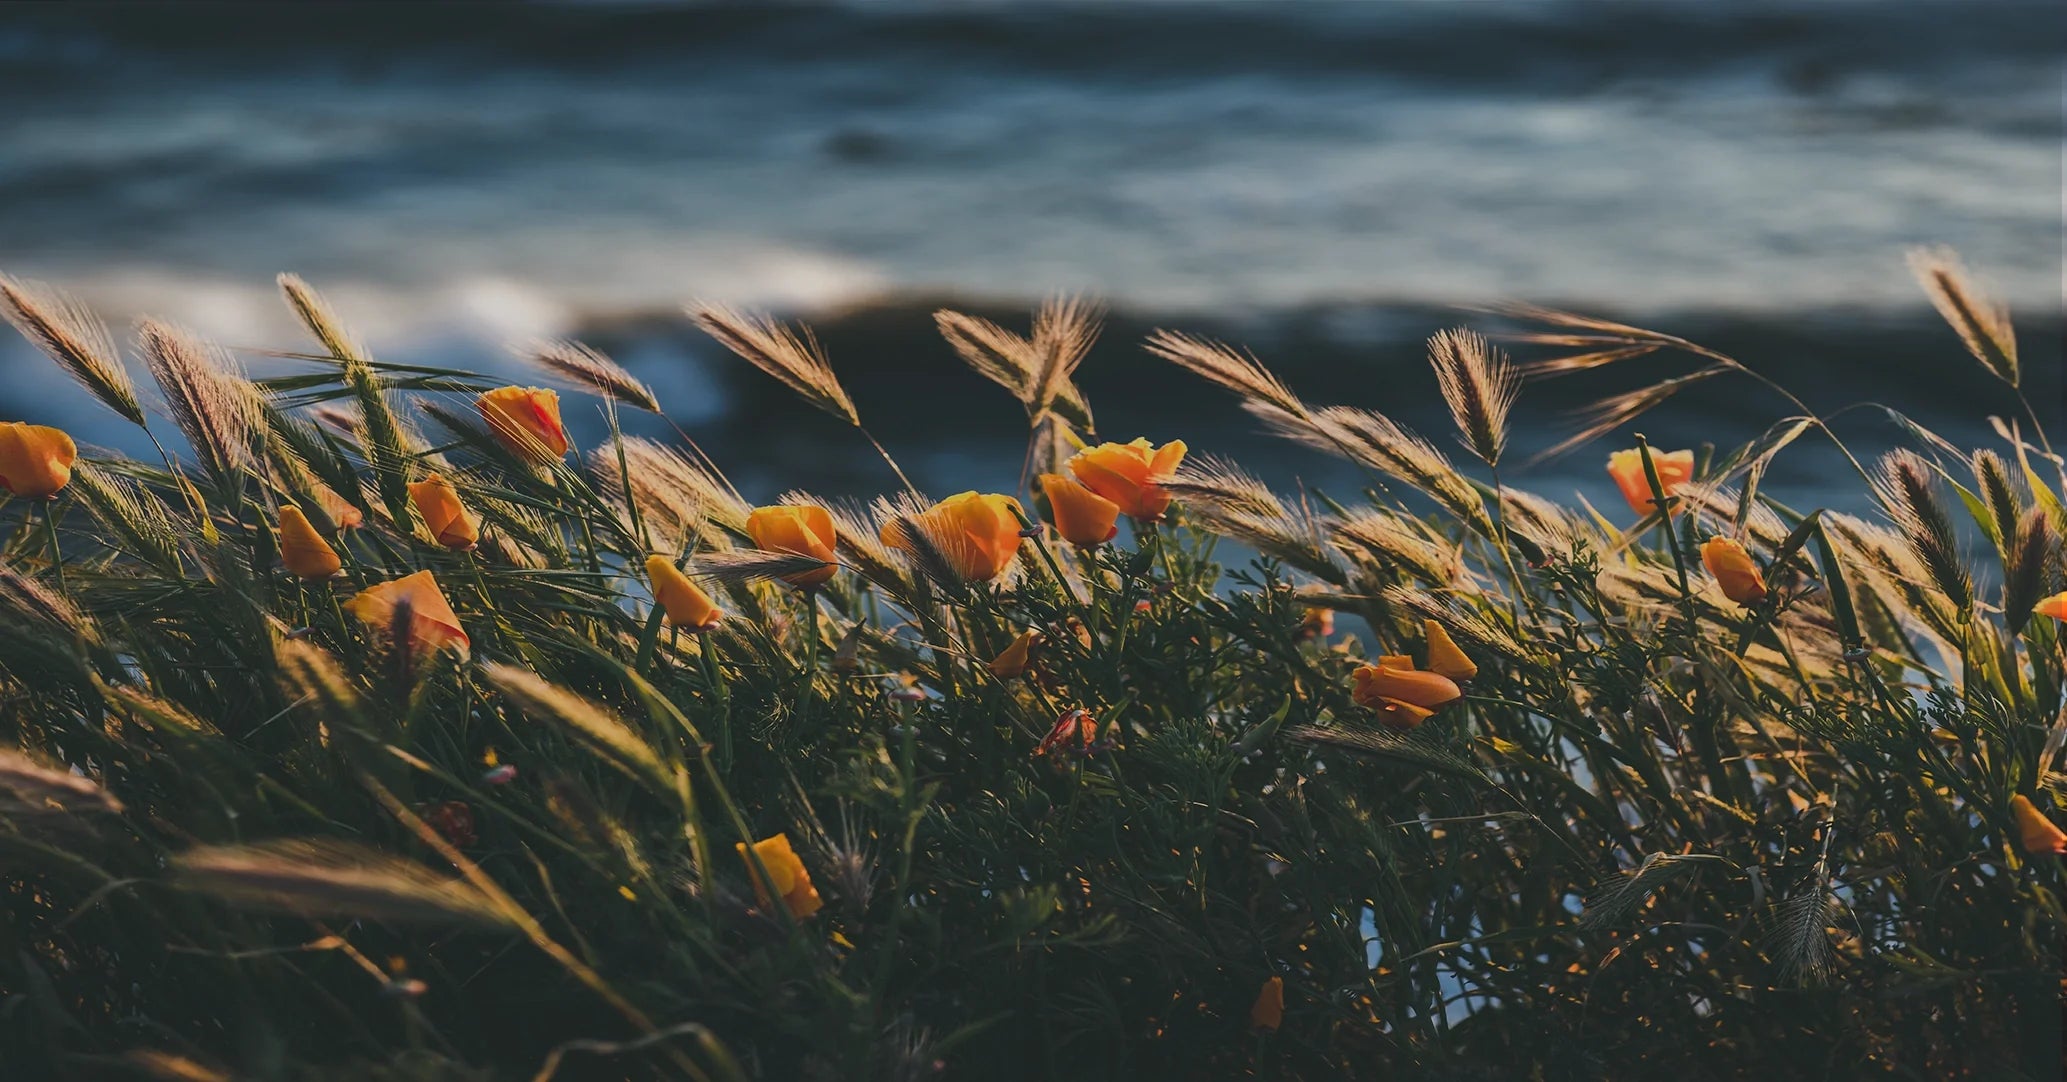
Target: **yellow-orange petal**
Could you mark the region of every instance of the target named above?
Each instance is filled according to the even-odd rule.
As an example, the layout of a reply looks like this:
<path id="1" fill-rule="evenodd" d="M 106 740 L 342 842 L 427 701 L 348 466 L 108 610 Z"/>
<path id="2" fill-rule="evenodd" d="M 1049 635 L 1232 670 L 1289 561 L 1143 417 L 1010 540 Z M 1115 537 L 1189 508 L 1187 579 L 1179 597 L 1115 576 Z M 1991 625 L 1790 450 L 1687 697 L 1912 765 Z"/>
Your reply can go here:
<path id="1" fill-rule="evenodd" d="M 1730 538 L 1716 537 L 1704 543 L 1700 550 L 1703 565 L 1716 580 L 1725 597 L 1739 605 L 1750 606 L 1766 600 L 1768 592 L 1759 568 L 1742 544 Z"/>
<path id="2" fill-rule="evenodd" d="M 2030 855 L 2067 855 L 2067 834 L 2055 825 L 2023 794 L 2012 796 L 2011 811 L 2019 833 L 2020 846 Z"/>
<path id="3" fill-rule="evenodd" d="M 1423 710 L 1432 711 L 1461 697 L 1462 693 L 1454 681 L 1438 673 L 1399 668 L 1382 663 L 1378 665 L 1366 665 L 1355 670 L 1353 696 L 1360 704 L 1376 707 L 1387 701 L 1408 705 Z"/>
<path id="4" fill-rule="evenodd" d="M 1424 632 L 1428 645 L 1428 670 L 1456 681 L 1469 680 L 1477 675 L 1477 665 L 1456 645 L 1443 626 L 1433 620 L 1424 620 Z"/>
<path id="5" fill-rule="evenodd" d="M 1281 1026 L 1284 1010 L 1284 994 L 1282 977 L 1272 976 L 1263 982 L 1250 1010 L 1251 1029 L 1274 1032 Z"/>
<path id="6" fill-rule="evenodd" d="M 2034 607 L 2033 611 L 2038 614 L 2050 617 L 2057 620 L 2067 621 L 2067 592 L 2061 592 L 2039 601 Z"/>
<path id="7" fill-rule="evenodd" d="M 754 866 L 754 861 L 747 856 L 748 848 L 745 843 L 735 843 L 735 847 L 746 864 L 757 895 L 763 905 L 770 904 L 772 897 L 780 897 L 794 918 L 801 919 L 808 918 L 820 909 L 823 903 L 810 880 L 809 872 L 795 853 L 785 833 L 779 833 L 753 844 L 752 851 L 768 874 L 765 881 Z"/>
<path id="8" fill-rule="evenodd" d="M 569 441 L 561 419 L 557 393 L 547 388 L 503 387 L 486 392 L 477 398 L 476 407 L 487 423 L 491 434 L 512 454 L 531 462 L 542 464 L 557 460 L 568 451 Z"/>
<path id="9" fill-rule="evenodd" d="M 278 533 L 282 566 L 299 578 L 314 580 L 328 578 L 336 574 L 343 567 L 339 556 L 315 528 L 300 509 L 292 505 L 283 505 L 280 511 Z"/>
<path id="10" fill-rule="evenodd" d="M 465 655 L 470 651 L 470 641 L 431 571 L 423 570 L 401 578 L 369 587 L 346 603 L 345 609 L 376 634 L 386 634 L 392 627 L 398 607 L 405 601 L 409 604 L 411 617 L 408 629 L 409 647 L 415 653 L 432 653 L 450 647 Z"/>
<path id="11" fill-rule="evenodd" d="M 667 622 L 676 627 L 693 631 L 704 631 L 715 627 L 722 619 L 723 614 L 710 597 L 665 556 L 653 555 L 646 560 L 646 568 L 655 599 L 665 613 Z"/>
<path id="12" fill-rule="evenodd" d="M 440 546 L 458 551 L 470 550 L 476 546 L 479 536 L 478 526 L 473 516 L 466 508 L 454 486 L 440 475 L 432 473 L 422 481 L 407 485 L 413 506 L 429 531 Z"/>
<path id="13" fill-rule="evenodd" d="M 1075 480 L 1056 474 L 1043 474 L 1039 478 L 1057 533 L 1072 546 L 1082 549 L 1094 548 L 1111 540 L 1117 533 L 1116 521 L 1121 512 L 1118 504 L 1102 496 Z"/>
<path id="14" fill-rule="evenodd" d="M 1018 636 L 988 664 L 988 668 L 993 675 L 1001 679 L 1010 679 L 1023 675 L 1030 665 L 1032 653 L 1045 638 L 1038 630 L 1028 629 Z"/>
<path id="15" fill-rule="evenodd" d="M 785 576 L 784 581 L 797 588 L 812 588 L 823 584 L 837 572 L 836 551 L 837 534 L 829 512 L 821 507 L 800 504 L 762 507 L 752 510 L 744 527 L 758 549 L 809 556 L 825 561 L 824 567 Z"/>
<path id="16" fill-rule="evenodd" d="M 1085 487 L 1115 504 L 1121 512 L 1139 520 L 1152 521 L 1159 519 L 1166 513 L 1172 497 L 1161 485 L 1172 478 L 1186 451 L 1183 441 L 1173 441 L 1158 450 L 1144 437 L 1125 444 L 1108 443 L 1086 448 L 1075 455 L 1068 462 L 1069 469 Z"/>
<path id="17" fill-rule="evenodd" d="M 68 485 L 77 456 L 76 444 L 68 434 L 58 428 L 15 422 L 0 423 L 0 488 L 22 499 L 46 499 L 54 496 Z"/>
<path id="18" fill-rule="evenodd" d="M 1643 465 L 1642 448 L 1615 451 L 1609 458 L 1608 472 L 1631 509 L 1640 516 L 1650 514 L 1655 507 L 1655 499 Z M 1660 488 L 1667 497 L 1673 495 L 1677 488 L 1692 478 L 1695 464 L 1693 450 L 1660 453 L 1653 450 L 1650 457 L 1653 468 L 1657 474 Z"/>

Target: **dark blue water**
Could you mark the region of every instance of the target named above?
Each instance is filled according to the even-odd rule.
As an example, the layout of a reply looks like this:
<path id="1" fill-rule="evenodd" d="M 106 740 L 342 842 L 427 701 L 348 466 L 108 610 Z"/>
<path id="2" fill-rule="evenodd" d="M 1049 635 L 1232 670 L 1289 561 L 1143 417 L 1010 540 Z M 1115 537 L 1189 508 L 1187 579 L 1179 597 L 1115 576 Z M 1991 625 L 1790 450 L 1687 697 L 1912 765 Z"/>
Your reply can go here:
<path id="1" fill-rule="evenodd" d="M 323 287 L 385 356 L 493 365 L 504 342 L 546 333 L 603 336 L 656 379 L 683 421 L 716 439 L 779 415 L 760 387 L 666 323 L 689 297 L 762 305 L 834 323 L 864 314 L 836 361 L 856 385 L 915 378 L 902 389 L 855 388 L 942 489 L 996 479 L 897 413 L 915 402 L 1005 426 L 1015 414 L 923 340 L 924 320 L 895 318 L 919 297 L 1013 309 L 1063 289 L 1106 297 L 1127 325 L 1196 324 L 1258 342 L 1314 396 L 1424 415 L 1431 400 L 1413 342 L 1456 317 L 1431 306 L 1526 298 L 1733 336 L 1831 402 L 1853 390 L 1898 398 L 1954 427 L 1970 396 L 1934 384 L 1972 371 L 1948 336 L 1931 328 L 1901 257 L 1915 243 L 1954 244 L 2034 328 L 2042 368 L 2061 301 L 2061 18 L 2051 6 L 1960 2 L 1195 4 L 1172 2 L 914 4 L 16 8 L 0 11 L 0 271 L 63 283 L 120 323 L 145 313 L 175 317 L 239 347 L 299 344 L 270 286 L 275 271 L 298 270 Z M 1102 412 L 1111 434 L 1191 435 L 1202 424 L 1246 451 L 1245 425 L 1208 393 L 1158 387 L 1153 362 L 1115 347 L 1085 379 L 1120 396 Z M 9 411 L 86 426 L 93 407 L 8 340 Z M 1704 401 L 1733 436 L 1767 407 L 1719 389 Z M 859 489 L 874 481 L 832 470 L 813 483 Z M 1547 443 L 1556 410 L 1534 420 Z"/>

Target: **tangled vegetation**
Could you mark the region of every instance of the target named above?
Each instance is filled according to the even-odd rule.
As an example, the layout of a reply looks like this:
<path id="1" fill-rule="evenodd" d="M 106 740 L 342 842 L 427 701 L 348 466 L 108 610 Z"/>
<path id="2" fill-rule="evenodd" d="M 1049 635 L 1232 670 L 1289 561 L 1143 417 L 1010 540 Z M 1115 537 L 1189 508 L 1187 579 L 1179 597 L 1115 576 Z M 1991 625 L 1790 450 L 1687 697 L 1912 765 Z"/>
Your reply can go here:
<path id="1" fill-rule="evenodd" d="M 284 296 L 316 342 L 287 376 L 249 380 L 229 356 L 181 328 L 147 322 L 136 340 L 164 408 L 146 409 L 121 353 L 94 317 L 41 287 L 0 281 L 0 310 L 120 418 L 186 445 L 154 462 L 78 455 L 63 432 L 0 425 L 0 883 L 0 1045 L 8 1078 L 312 1079 L 1525 1078 L 2043 1078 L 2058 1066 L 2062 718 L 2061 463 L 2028 405 L 1991 449 L 1963 450 L 1911 424 L 1915 447 L 1857 466 L 1886 520 L 1788 508 L 1759 483 L 1794 440 L 1836 438 L 1805 406 L 1744 448 L 1695 454 L 1637 443 L 1610 463 L 1629 509 L 1572 509 L 1498 479 L 1522 378 L 1677 354 L 1701 367 L 1604 402 L 1581 441 L 1615 432 L 1685 385 L 1731 381 L 1800 404 L 1746 363 L 1662 333 L 1543 310 L 1514 310 L 1528 365 L 1467 330 L 1437 334 L 1429 351 L 1469 460 L 1359 406 L 1312 406 L 1242 351 L 1164 331 L 1148 351 L 1231 391 L 1269 428 L 1366 472 L 1360 500 L 1283 494 L 1181 443 L 1102 443 L 1073 374 L 1098 329 L 1084 305 L 1050 304 L 1024 335 L 951 311 L 937 319 L 957 353 L 1025 404 L 1030 434 L 1021 494 L 925 499 L 908 485 L 867 507 L 790 493 L 757 508 L 697 449 L 622 436 L 616 411 L 663 407 L 608 357 L 568 342 L 528 352 L 550 379 L 604 404 L 611 437 L 570 450 L 554 393 L 370 357 L 307 284 L 283 277 Z M 709 307 L 692 314 L 718 341 L 875 442 L 808 332 Z M 2015 335 L 1948 257 L 1923 255 L 1920 277 L 1973 356 L 2020 401 Z"/>

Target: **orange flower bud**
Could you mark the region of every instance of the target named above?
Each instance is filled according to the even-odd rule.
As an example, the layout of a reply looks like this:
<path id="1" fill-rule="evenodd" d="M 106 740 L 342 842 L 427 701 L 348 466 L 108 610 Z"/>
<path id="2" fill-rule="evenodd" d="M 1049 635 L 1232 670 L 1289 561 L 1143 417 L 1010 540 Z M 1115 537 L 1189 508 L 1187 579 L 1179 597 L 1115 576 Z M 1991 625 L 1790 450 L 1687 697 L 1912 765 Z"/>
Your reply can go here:
<path id="1" fill-rule="evenodd" d="M 2012 816 L 2019 830 L 2021 847 L 2030 855 L 2056 855 L 2067 854 L 2067 835 L 2056 826 L 2023 794 L 2012 796 L 2011 805 Z"/>
<path id="2" fill-rule="evenodd" d="M 77 446 L 68 434 L 56 428 L 16 422 L 0 423 L 0 488 L 21 499 L 45 499 L 53 497 L 70 483 L 72 467 L 77 458 Z"/>
<path id="3" fill-rule="evenodd" d="M 1469 680 L 1477 674 L 1478 669 L 1474 662 L 1458 648 L 1445 629 L 1434 620 L 1424 620 L 1424 632 L 1428 645 L 1428 670 L 1455 681 Z"/>
<path id="4" fill-rule="evenodd" d="M 1732 539 L 1715 537 L 1701 545 L 1702 562 L 1708 571 L 1717 581 L 1726 597 L 1739 605 L 1750 606 L 1766 600 L 1768 592 L 1760 570 L 1743 545 Z"/>
<path id="5" fill-rule="evenodd" d="M 313 526 L 300 509 L 292 505 L 282 505 L 279 517 L 279 542 L 281 561 L 289 572 L 300 578 L 312 580 L 330 578 L 342 568 L 341 560 L 334 550 Z"/>
<path id="6" fill-rule="evenodd" d="M 1011 566 L 1021 542 L 1019 519 L 1012 513 L 1019 505 L 1013 497 L 971 491 L 947 498 L 920 514 L 886 522 L 878 533 L 883 543 L 893 548 L 908 550 L 921 543 L 938 552 L 959 578 L 970 583 L 993 580 Z M 919 535 L 916 539 L 908 535 L 915 529 Z"/>
<path id="7" fill-rule="evenodd" d="M 1334 615 L 1333 610 L 1321 607 L 1308 607 L 1305 611 L 1299 632 L 1303 638 L 1316 639 L 1324 641 L 1334 633 Z"/>
<path id="8" fill-rule="evenodd" d="M 1045 638 L 1038 630 L 1028 629 L 1019 635 L 988 664 L 989 672 L 1001 679 L 1010 679 L 1024 674 L 1029 667 L 1032 652 Z"/>
<path id="9" fill-rule="evenodd" d="M 646 560 L 646 568 L 656 602 L 662 607 L 669 623 L 679 628 L 700 632 L 715 628 L 724 615 L 708 595 L 690 579 L 667 556 L 653 555 Z"/>
<path id="10" fill-rule="evenodd" d="M 549 389 L 513 387 L 503 387 L 484 393 L 477 398 L 476 407 L 488 424 L 492 435 L 513 455 L 535 464 L 547 464 L 562 457 L 568 451 L 569 441 L 561 420 L 557 393 Z"/>
<path id="11" fill-rule="evenodd" d="M 1120 512 L 1119 505 L 1073 480 L 1057 474 L 1041 474 L 1039 481 L 1049 504 L 1055 528 L 1065 541 L 1079 549 L 1089 549 L 1110 541 L 1117 533 L 1116 521 Z"/>
<path id="12" fill-rule="evenodd" d="M 364 513 L 328 485 L 318 482 L 314 485 L 314 494 L 317 505 L 338 529 L 350 529 L 363 525 Z"/>
<path id="13" fill-rule="evenodd" d="M 396 609 L 405 601 L 410 605 L 409 648 L 414 654 L 435 653 L 447 647 L 457 649 L 464 657 L 470 650 L 470 641 L 431 572 L 426 570 L 368 588 L 347 602 L 345 609 L 377 633 L 384 633 L 393 625 Z"/>
<path id="14" fill-rule="evenodd" d="M 771 897 L 779 897 L 795 919 L 808 918 L 817 912 L 823 904 L 811 881 L 809 872 L 795 853 L 785 833 L 778 834 L 753 844 L 753 852 L 767 872 L 765 880 L 755 867 L 753 859 L 748 857 L 746 843 L 735 843 L 735 847 L 746 864 L 758 898 L 763 906 L 771 904 Z"/>
<path id="15" fill-rule="evenodd" d="M 1138 520 L 1155 521 L 1163 517 L 1172 498 L 1160 485 L 1173 477 L 1186 452 L 1186 444 L 1175 440 L 1157 449 L 1144 437 L 1126 444 L 1108 443 L 1084 449 L 1070 459 L 1068 465 L 1079 481 L 1092 491 L 1117 505 L 1120 511 Z"/>
<path id="16" fill-rule="evenodd" d="M 1251 1029 L 1256 1030 L 1274 1032 L 1281 1026 L 1284 1010 L 1284 993 L 1282 977 L 1271 975 L 1262 985 L 1250 1011 Z"/>
<path id="17" fill-rule="evenodd" d="M 1352 673 L 1355 684 L 1352 697 L 1358 704 L 1377 710 L 1386 724 L 1395 728 L 1410 729 L 1418 726 L 1442 706 L 1461 697 L 1462 693 L 1454 681 L 1439 673 L 1414 670 L 1406 657 L 1389 655 L 1379 659 L 1379 664 L 1361 666 Z"/>
<path id="18" fill-rule="evenodd" d="M 2062 592 L 2043 599 L 2035 605 L 2033 611 L 2038 614 L 2047 616 L 2058 620 L 2067 621 L 2067 592 Z"/>
<path id="19" fill-rule="evenodd" d="M 454 486 L 440 475 L 433 474 L 420 481 L 407 485 L 412 502 L 427 528 L 441 547 L 461 551 L 474 549 L 478 541 L 479 531 L 473 516 L 467 511 Z"/>
<path id="20" fill-rule="evenodd" d="M 810 505 L 780 505 L 753 509 L 744 527 L 758 549 L 809 556 L 825 561 L 825 566 L 819 569 L 785 576 L 783 580 L 798 588 L 814 588 L 829 580 L 837 571 L 835 547 L 837 534 L 830 515 L 825 509 Z"/>
<path id="21" fill-rule="evenodd" d="M 1608 472 L 1632 510 L 1641 515 L 1649 515 L 1655 509 L 1655 500 L 1645 471 L 1641 449 L 1630 449 L 1614 452 L 1609 459 Z M 1651 462 L 1665 496 L 1671 496 L 1677 488 L 1693 478 L 1694 454 L 1690 449 L 1667 453 L 1651 452 Z"/>

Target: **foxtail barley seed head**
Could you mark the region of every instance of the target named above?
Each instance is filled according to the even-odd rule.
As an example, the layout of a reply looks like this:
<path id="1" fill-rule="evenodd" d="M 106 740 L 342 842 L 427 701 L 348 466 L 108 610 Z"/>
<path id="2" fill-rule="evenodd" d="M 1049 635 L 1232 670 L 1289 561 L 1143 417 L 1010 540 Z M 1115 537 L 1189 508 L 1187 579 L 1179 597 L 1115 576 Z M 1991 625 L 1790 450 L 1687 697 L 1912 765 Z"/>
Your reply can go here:
<path id="1" fill-rule="evenodd" d="M 1438 378 L 1439 387 L 1466 446 L 1489 466 L 1497 466 L 1506 440 L 1509 414 L 1520 387 L 1520 375 L 1504 354 L 1475 332 L 1459 328 L 1441 331 L 1429 340 L 1429 358 Z"/>
<path id="2" fill-rule="evenodd" d="M 41 285 L 0 276 L 0 315 L 105 405 L 139 427 L 146 424 L 145 414 L 117 348 L 104 323 L 77 301 Z"/>
<path id="3" fill-rule="evenodd" d="M 691 305 L 688 310 L 693 321 L 725 347 L 784 384 L 810 404 L 856 427 L 861 422 L 852 402 L 834 374 L 819 345 L 807 329 L 793 329 L 771 318 L 744 313 L 722 305 Z"/>

